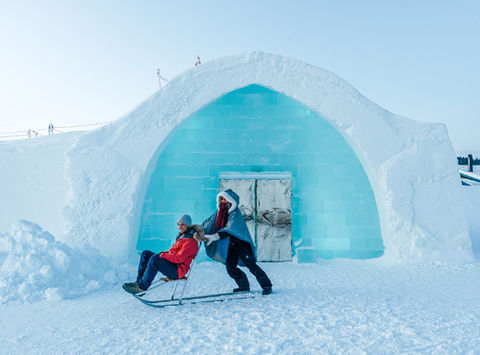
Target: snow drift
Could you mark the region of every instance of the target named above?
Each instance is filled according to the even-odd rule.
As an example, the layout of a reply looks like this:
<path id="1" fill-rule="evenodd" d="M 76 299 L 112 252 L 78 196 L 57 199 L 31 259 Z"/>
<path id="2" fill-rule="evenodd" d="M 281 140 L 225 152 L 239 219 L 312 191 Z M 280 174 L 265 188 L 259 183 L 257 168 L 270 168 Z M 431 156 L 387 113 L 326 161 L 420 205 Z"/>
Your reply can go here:
<path id="1" fill-rule="evenodd" d="M 84 248 L 80 250 L 73 249 L 63 243 L 56 241 L 53 235 L 43 229 L 38 225 L 28 221 L 22 220 L 15 224 L 8 233 L 0 233 L 0 286 L 2 290 L 0 297 L 0 304 L 12 301 L 18 301 L 25 303 L 41 300 L 57 300 L 86 294 L 113 284 L 120 279 L 126 279 L 126 274 L 116 271 L 119 267 L 113 267 L 107 258 L 101 256 L 97 249 L 89 248 Z"/>

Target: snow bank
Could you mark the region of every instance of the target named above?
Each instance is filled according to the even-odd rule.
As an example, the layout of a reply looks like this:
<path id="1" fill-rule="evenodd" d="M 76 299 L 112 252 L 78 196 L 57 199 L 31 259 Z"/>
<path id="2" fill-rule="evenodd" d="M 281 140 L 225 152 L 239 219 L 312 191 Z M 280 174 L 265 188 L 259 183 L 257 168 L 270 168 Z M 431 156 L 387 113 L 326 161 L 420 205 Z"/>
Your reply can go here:
<path id="1" fill-rule="evenodd" d="M 75 250 L 60 242 L 56 241 L 53 235 L 43 229 L 38 225 L 25 220 L 20 220 L 6 233 L 0 233 L 0 287 L 2 291 L 0 295 L 0 304 L 12 301 L 30 302 L 40 300 L 57 300 L 86 294 L 113 284 L 118 280 L 126 278 L 126 274 L 114 272 L 107 258 L 99 254 L 98 250 L 90 248 Z"/>

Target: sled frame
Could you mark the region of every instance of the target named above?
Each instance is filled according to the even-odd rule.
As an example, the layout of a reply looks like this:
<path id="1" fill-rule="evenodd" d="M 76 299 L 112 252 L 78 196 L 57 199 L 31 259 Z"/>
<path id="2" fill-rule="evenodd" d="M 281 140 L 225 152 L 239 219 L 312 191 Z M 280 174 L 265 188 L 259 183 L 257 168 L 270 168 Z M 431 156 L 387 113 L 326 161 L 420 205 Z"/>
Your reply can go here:
<path id="1" fill-rule="evenodd" d="M 175 284 L 172 292 L 170 298 L 165 301 L 170 301 L 175 300 L 175 294 L 179 281 L 186 281 L 183 285 L 179 299 L 182 299 L 184 293 L 187 285 L 189 276 L 192 271 L 196 261 L 200 249 L 200 245 L 192 261 L 189 270 L 185 276 L 181 278 L 177 279 L 171 279 L 167 277 L 162 277 L 157 281 L 147 290 L 133 295 L 136 298 L 145 301 L 142 297 L 150 293 L 151 290 L 159 287 L 171 282 Z"/>

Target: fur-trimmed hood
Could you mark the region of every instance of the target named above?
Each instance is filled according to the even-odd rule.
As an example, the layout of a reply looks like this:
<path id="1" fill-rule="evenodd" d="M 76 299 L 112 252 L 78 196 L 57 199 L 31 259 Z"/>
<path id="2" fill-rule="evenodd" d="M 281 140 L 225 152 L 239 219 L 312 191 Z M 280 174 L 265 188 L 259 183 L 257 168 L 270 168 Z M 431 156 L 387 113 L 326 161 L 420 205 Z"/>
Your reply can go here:
<path id="1" fill-rule="evenodd" d="M 204 243 L 207 256 L 215 260 L 225 264 L 228 253 L 230 238 L 234 237 L 248 243 L 251 247 L 254 256 L 256 259 L 256 249 L 242 213 L 238 207 L 239 203 L 239 196 L 230 189 L 220 192 L 217 196 L 217 211 L 214 213 L 201 224 L 205 234 L 209 234 L 220 233 L 224 232 L 228 235 L 213 242 L 208 245 Z M 220 197 L 225 198 L 228 202 L 232 204 L 228 211 L 228 219 L 226 225 L 221 229 L 217 231 L 215 229 L 217 216 L 219 215 Z M 238 265 L 245 266 L 244 262 L 238 257 Z"/>
<path id="2" fill-rule="evenodd" d="M 229 189 L 227 189 L 217 194 L 217 210 L 219 210 L 220 206 L 220 197 L 222 197 L 228 201 L 231 205 L 231 206 L 228 211 L 229 214 L 235 210 L 238 207 L 239 203 L 239 197 L 233 190 Z"/>

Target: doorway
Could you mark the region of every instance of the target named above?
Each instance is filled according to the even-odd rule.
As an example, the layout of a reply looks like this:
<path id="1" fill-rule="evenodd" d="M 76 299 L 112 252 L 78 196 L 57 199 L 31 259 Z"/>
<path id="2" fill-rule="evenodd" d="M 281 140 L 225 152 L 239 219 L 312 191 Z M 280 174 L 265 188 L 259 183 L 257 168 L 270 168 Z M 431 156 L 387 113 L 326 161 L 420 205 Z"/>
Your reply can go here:
<path id="1" fill-rule="evenodd" d="M 243 173 L 229 172 L 220 174 L 220 190 L 231 189 L 240 197 L 239 208 L 245 218 L 248 228 L 256 247 L 258 261 L 280 262 L 292 260 L 292 243 L 291 174 L 287 172 L 257 173 Z"/>

